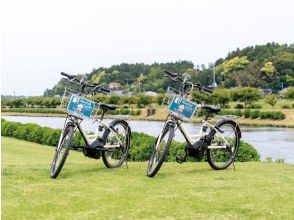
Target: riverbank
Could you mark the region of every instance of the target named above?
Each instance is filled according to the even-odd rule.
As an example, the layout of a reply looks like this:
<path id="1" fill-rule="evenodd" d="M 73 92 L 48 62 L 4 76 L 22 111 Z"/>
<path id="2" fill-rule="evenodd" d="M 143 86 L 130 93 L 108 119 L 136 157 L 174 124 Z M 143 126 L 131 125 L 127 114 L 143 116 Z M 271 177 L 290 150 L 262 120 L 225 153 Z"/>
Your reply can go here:
<path id="1" fill-rule="evenodd" d="M 279 127 L 294 128 L 294 109 L 279 109 L 279 111 L 283 112 L 286 116 L 286 118 L 282 120 L 261 119 L 239 118 L 235 120 L 241 125 L 251 126 L 274 127 Z M 147 116 L 147 109 L 141 109 L 141 114 L 136 116 L 131 116 L 129 117 L 133 120 L 156 121 L 164 121 L 166 118 L 168 114 L 168 110 L 166 109 L 156 109 L 156 114 L 155 114 L 151 116 Z M 1 115 L 6 116 L 18 116 L 41 117 L 64 117 L 65 115 L 66 114 L 46 113 L 29 113 L 21 112 L 23 113 L 11 112 L 2 112 Z M 193 117 L 191 121 L 192 122 L 196 123 L 200 123 L 203 118 L 204 117 Z M 212 122 L 214 122 L 218 119 L 213 117 Z M 113 117 L 110 114 L 109 118 Z"/>
<path id="2" fill-rule="evenodd" d="M 207 163 L 189 163 L 179 164 L 170 162 L 164 163 L 157 176 L 151 179 L 146 176 L 146 162 L 128 162 L 129 170 L 124 166 L 117 169 L 107 169 L 100 160 L 95 160 L 84 157 L 81 152 L 71 151 L 69 156 L 59 177 L 54 181 L 49 178 L 50 163 L 54 154 L 54 148 L 10 138 L 2 137 L 2 218 L 8 219 L 78 218 L 89 219 L 159 219 L 163 217 L 173 219 L 226 219 L 230 218 L 239 219 L 247 218 L 276 219 L 289 219 L 294 215 L 293 208 L 293 172 L 294 166 L 280 163 L 253 162 L 247 163 L 235 163 L 236 171 L 231 167 L 227 170 L 219 171 L 212 170 Z"/>
<path id="3" fill-rule="evenodd" d="M 265 127 L 261 127 L 247 126 L 241 125 L 242 136 L 242 140 L 243 140 L 255 146 L 261 156 L 261 160 L 267 160 L 268 157 L 272 158 L 273 160 L 284 159 L 286 163 L 294 163 L 294 150 L 293 146 L 294 138 L 294 128 Z M 64 125 L 65 116 L 59 117 L 39 117 L 17 116 L 2 116 L 5 120 L 18 122 L 25 123 L 32 123 L 47 127 L 61 129 Z M 159 121 L 135 120 L 132 119 L 128 121 L 130 125 L 132 132 L 142 132 L 152 136 L 157 137 L 161 130 L 163 125 L 163 121 Z M 197 134 L 200 128 L 200 123 L 185 123 L 185 127 L 190 134 Z M 84 120 L 83 122 L 84 126 L 89 132 L 97 130 L 97 123 L 93 123 L 93 120 Z M 177 131 L 174 139 L 180 142 L 184 142 L 185 140 L 182 134 Z M 110 120 L 107 120 L 105 122 L 109 124 Z"/>

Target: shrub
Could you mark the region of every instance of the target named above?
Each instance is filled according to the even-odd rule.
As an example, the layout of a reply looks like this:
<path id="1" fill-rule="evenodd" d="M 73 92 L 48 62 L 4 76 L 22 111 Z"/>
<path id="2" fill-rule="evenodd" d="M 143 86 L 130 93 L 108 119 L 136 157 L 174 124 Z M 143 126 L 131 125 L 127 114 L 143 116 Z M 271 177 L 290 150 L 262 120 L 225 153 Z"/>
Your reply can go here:
<path id="1" fill-rule="evenodd" d="M 156 138 L 143 133 L 132 132 L 132 138 L 131 145 L 128 157 L 130 161 L 144 161 L 149 160 L 150 157 L 152 152 L 152 148 L 155 142 Z"/>
<path id="2" fill-rule="evenodd" d="M 252 110 L 250 117 L 253 119 L 255 119 L 259 117 L 260 111 L 258 110 L 254 110 L 253 112 Z"/>
<path id="3" fill-rule="evenodd" d="M 281 120 L 285 119 L 286 115 L 285 117 L 285 114 L 279 111 L 262 111 L 264 112 L 260 112 L 259 117 L 262 119 L 266 119 Z"/>
<path id="4" fill-rule="evenodd" d="M 38 125 L 34 124 L 23 124 L 16 122 L 10 122 L 5 120 L 1 120 L 1 127 L 2 131 L 1 135 L 5 136 L 14 137 L 25 140 L 30 140 L 30 141 L 46 145 L 57 146 L 59 139 L 60 133 L 60 129 L 54 129 L 46 127 L 42 127 Z M 152 136 L 142 133 L 132 132 L 132 137 L 130 149 L 128 157 L 129 161 L 146 161 L 150 158 L 156 138 Z M 253 146 L 241 140 L 240 148 L 235 161 L 245 162 L 246 161 L 259 161 L 259 155 Z M 168 155 L 166 159 L 168 161 L 175 161 L 176 156 L 184 156 L 185 152 L 185 144 L 177 141 L 173 141 Z M 74 146 L 83 146 L 84 144 L 82 137 L 79 133 L 76 133 L 74 140 Z"/>
<path id="5" fill-rule="evenodd" d="M 160 94 L 156 96 L 156 103 L 159 105 L 161 105 L 164 97 L 164 94 Z"/>
<path id="6" fill-rule="evenodd" d="M 262 107 L 263 106 L 255 103 L 253 103 L 247 107 L 250 109 L 261 109 Z"/>
<path id="7" fill-rule="evenodd" d="M 66 111 L 62 109 L 42 108 L 1 108 L 1 111 L 4 112 L 9 112 L 26 113 L 36 113 L 53 114 L 66 114 Z"/>
<path id="8" fill-rule="evenodd" d="M 243 116 L 242 111 L 239 109 L 235 111 L 234 115 L 241 117 Z"/>
<path id="9" fill-rule="evenodd" d="M 233 110 L 229 110 L 223 109 L 218 113 L 221 115 L 235 115 L 235 111 Z"/>
<path id="10" fill-rule="evenodd" d="M 284 97 L 288 99 L 294 99 L 294 87 L 288 87 L 287 91 L 285 92 Z"/>
<path id="11" fill-rule="evenodd" d="M 128 109 L 121 109 L 120 112 L 122 115 L 126 115 L 130 114 L 130 110 Z"/>
<path id="12" fill-rule="evenodd" d="M 284 104 L 283 106 L 282 104 L 282 109 L 288 109 L 292 108 L 288 105 Z"/>
<path id="13" fill-rule="evenodd" d="M 235 161 L 242 162 L 256 161 L 260 161 L 260 156 L 255 148 L 250 144 L 245 142 L 246 141 L 241 140 L 240 142 L 240 146 L 239 150 L 235 159 Z"/>
<path id="14" fill-rule="evenodd" d="M 271 118 L 271 112 L 263 111 L 264 112 L 260 112 L 259 117 L 262 119 L 266 119 Z"/>
<path id="15" fill-rule="evenodd" d="M 245 109 L 243 113 L 243 116 L 246 118 L 250 118 L 251 114 L 251 110 L 249 109 Z"/>
<path id="16" fill-rule="evenodd" d="M 245 107 L 241 104 L 239 103 L 233 108 L 238 109 L 243 109 Z"/>
<path id="17" fill-rule="evenodd" d="M 276 112 L 272 112 L 272 119 L 277 120 L 282 120 L 286 118 L 285 114 L 284 113 L 279 111 L 274 111 Z"/>
<path id="18" fill-rule="evenodd" d="M 228 104 L 224 104 L 222 107 L 222 108 L 229 109 L 230 109 L 230 105 Z"/>
<path id="19" fill-rule="evenodd" d="M 136 115 L 140 115 L 141 114 L 141 110 L 139 109 L 136 110 Z"/>

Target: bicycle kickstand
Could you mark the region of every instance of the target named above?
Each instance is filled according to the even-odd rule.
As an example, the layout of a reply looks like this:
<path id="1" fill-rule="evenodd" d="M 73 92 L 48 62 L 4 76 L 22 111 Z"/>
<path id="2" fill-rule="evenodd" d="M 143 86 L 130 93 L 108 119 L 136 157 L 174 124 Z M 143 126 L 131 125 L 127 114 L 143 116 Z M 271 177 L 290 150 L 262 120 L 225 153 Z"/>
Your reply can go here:
<path id="1" fill-rule="evenodd" d="M 234 160 L 233 163 L 232 162 L 234 170 L 236 171 L 235 165 L 234 164 Z"/>
<path id="2" fill-rule="evenodd" d="M 125 159 L 125 163 L 128 170 L 128 168 L 127 159 L 126 161 Z"/>

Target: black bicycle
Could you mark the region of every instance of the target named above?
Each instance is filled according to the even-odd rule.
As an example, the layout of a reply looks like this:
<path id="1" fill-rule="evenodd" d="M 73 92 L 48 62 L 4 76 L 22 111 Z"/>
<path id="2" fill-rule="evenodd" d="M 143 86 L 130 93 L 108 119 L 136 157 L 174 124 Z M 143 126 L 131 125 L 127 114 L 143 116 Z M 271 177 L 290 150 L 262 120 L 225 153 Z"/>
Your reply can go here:
<path id="1" fill-rule="evenodd" d="M 121 166 L 126 160 L 130 145 L 131 131 L 129 125 L 126 121 L 119 117 L 114 118 L 109 124 L 103 122 L 104 117 L 106 112 L 110 110 L 114 110 L 118 107 L 112 104 L 108 104 L 93 100 L 85 95 L 85 90 L 87 89 L 91 91 L 92 95 L 98 93 L 108 94 L 111 91 L 101 85 L 95 84 L 91 85 L 85 81 L 85 77 L 83 75 L 80 80 L 77 75 L 70 75 L 62 72 L 61 75 L 65 76 L 72 83 L 79 85 L 81 91 L 77 92 L 65 89 L 61 104 L 61 108 L 65 108 L 68 114 L 67 115 L 65 121 L 56 150 L 51 166 L 50 177 L 55 178 L 58 176 L 63 166 L 71 148 L 76 147 L 82 147 L 84 155 L 94 159 L 98 159 L 102 156 L 103 161 L 106 167 L 111 168 L 115 168 Z M 88 135 L 81 125 L 82 120 L 91 118 L 92 116 L 98 124 L 97 128 L 97 132 Z M 85 146 L 74 146 L 74 137 L 78 129 L 85 143 Z M 102 114 L 98 120 L 94 117 L 100 112 Z M 98 132 L 103 132 L 103 135 L 100 137 Z"/>
<path id="2" fill-rule="evenodd" d="M 169 151 L 174 135 L 176 129 L 179 129 L 183 135 L 187 143 L 185 150 L 186 153 L 184 157 L 176 157 L 176 161 L 179 163 L 186 161 L 187 156 L 195 157 L 198 161 L 202 159 L 206 151 L 207 160 L 211 167 L 216 170 L 220 170 L 225 169 L 232 164 L 238 152 L 241 135 L 240 129 L 236 122 L 234 121 L 232 116 L 221 116 L 219 120 L 214 125 L 210 124 L 208 120 L 210 116 L 216 114 L 221 110 L 218 106 L 206 105 L 201 101 L 197 99 L 194 101 L 189 100 L 189 95 L 195 88 L 202 93 L 208 94 L 213 92 L 211 90 L 198 83 L 194 84 L 190 81 L 191 77 L 187 73 L 181 76 L 177 73 L 173 73 L 169 71 L 165 71 L 166 76 L 170 78 L 175 82 L 180 82 L 181 84 L 179 90 L 169 87 L 168 88 L 163 102 L 169 105 L 169 113 L 162 129 L 155 143 L 151 157 L 148 162 L 147 171 L 147 176 L 152 177 L 158 172 L 164 161 Z M 201 128 L 198 134 L 190 136 L 184 126 L 183 121 L 189 121 L 197 109 L 204 111 L 205 118 L 202 122 Z"/>

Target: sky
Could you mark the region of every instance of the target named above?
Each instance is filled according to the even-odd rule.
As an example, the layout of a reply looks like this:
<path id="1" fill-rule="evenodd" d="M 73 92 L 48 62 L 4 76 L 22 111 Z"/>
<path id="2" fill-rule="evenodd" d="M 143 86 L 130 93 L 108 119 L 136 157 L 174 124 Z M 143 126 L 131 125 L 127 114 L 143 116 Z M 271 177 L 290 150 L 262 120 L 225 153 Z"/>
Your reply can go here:
<path id="1" fill-rule="evenodd" d="M 98 67 L 108 67 L 115 64 L 143 62 L 147 63 L 186 60 L 192 61 L 196 65 L 212 63 L 217 59 L 226 56 L 229 51 L 248 46 L 270 42 L 287 43 L 294 43 L 294 0 L 267 1 L 263 0 L 141 0 L 40 0 L 2 0 L 1 11 L 1 95 L 10 95 L 42 95 L 46 88 L 52 88 L 61 78 L 60 71 L 72 74 L 87 73 Z"/>

